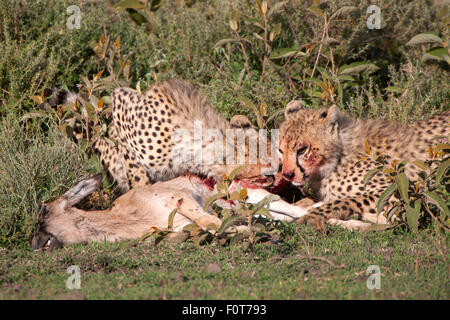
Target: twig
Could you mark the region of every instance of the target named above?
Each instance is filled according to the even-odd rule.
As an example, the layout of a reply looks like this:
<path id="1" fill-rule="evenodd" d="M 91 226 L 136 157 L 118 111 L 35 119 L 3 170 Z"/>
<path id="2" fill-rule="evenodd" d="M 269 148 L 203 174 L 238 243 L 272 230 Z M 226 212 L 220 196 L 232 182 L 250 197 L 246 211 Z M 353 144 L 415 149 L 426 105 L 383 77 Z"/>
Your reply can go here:
<path id="1" fill-rule="evenodd" d="M 328 29 L 328 24 L 326 18 L 326 16 L 324 16 L 324 20 L 325 20 L 324 26 L 322 34 L 322 38 L 320 42 L 319 49 L 316 59 L 313 69 L 312 73 L 311 74 L 311 78 L 313 78 L 315 71 L 316 68 L 318 63 L 319 58 L 321 54 L 321 50 L 323 45 L 323 43 L 326 33 L 327 27 Z"/>
<path id="2" fill-rule="evenodd" d="M 234 30 L 236 38 L 238 41 L 241 47 L 241 51 L 243 52 L 244 58 L 244 66 L 248 74 L 250 73 L 248 61 L 248 57 L 244 46 L 243 41 L 240 37 L 238 32 Z"/>
<path id="3" fill-rule="evenodd" d="M 450 230 L 449 228 L 448 228 L 444 225 L 439 220 L 432 212 L 428 205 L 428 203 L 426 200 L 424 203 L 424 206 L 427 211 L 438 224 L 440 226 L 446 231 L 449 232 Z"/>
<path id="4" fill-rule="evenodd" d="M 297 255 L 292 257 L 298 258 L 313 260 L 318 260 L 323 261 L 329 264 L 333 267 L 338 268 L 342 268 L 345 266 L 343 265 L 339 265 L 339 266 L 334 263 L 328 259 L 323 257 L 314 256 L 308 255 L 309 256 L 301 255 Z"/>
<path id="5" fill-rule="evenodd" d="M 296 32 L 295 33 L 295 29 L 293 28 L 291 20 L 289 14 L 287 14 L 286 17 L 288 21 L 288 23 L 292 33 L 293 33 L 294 37 L 296 40 L 299 47 L 300 47 L 300 42 Z M 290 5 L 289 3 L 289 6 L 291 9 Z"/>
<path id="6" fill-rule="evenodd" d="M 318 260 L 326 262 L 332 266 L 332 267 L 339 268 L 343 268 L 344 266 L 345 265 L 341 265 L 339 266 L 334 263 L 328 259 L 324 257 L 314 256 L 312 256 L 310 252 L 309 247 L 306 241 L 300 233 L 297 227 L 297 230 L 296 231 L 302 241 L 305 245 L 307 253 L 307 255 L 297 255 L 292 257 L 313 260 Z"/>

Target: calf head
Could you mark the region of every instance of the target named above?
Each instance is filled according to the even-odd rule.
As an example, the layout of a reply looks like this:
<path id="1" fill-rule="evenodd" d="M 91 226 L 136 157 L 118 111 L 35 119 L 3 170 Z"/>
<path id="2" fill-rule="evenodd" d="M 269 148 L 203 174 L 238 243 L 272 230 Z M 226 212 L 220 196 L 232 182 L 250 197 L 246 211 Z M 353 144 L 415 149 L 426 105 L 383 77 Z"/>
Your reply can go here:
<path id="1" fill-rule="evenodd" d="M 95 176 L 81 181 L 76 184 L 69 190 L 60 197 L 53 201 L 42 204 L 39 210 L 39 228 L 33 237 L 32 242 L 32 248 L 35 250 L 52 250 L 62 247 L 64 243 L 57 238 L 58 234 L 62 231 L 67 228 L 67 224 L 70 223 L 70 214 L 68 211 L 77 203 L 100 187 L 102 182 L 102 175 L 100 174 Z"/>

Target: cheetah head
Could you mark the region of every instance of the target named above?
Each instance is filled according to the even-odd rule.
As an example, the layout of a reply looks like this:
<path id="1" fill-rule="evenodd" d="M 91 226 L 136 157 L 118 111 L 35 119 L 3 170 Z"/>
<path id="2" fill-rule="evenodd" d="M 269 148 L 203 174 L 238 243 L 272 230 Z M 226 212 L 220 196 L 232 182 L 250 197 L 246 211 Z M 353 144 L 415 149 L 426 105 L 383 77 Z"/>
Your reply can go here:
<path id="1" fill-rule="evenodd" d="M 300 101 L 292 101 L 286 106 L 285 113 L 285 122 L 281 125 L 279 151 L 282 162 L 282 174 L 284 178 L 291 181 L 294 185 L 301 186 L 310 181 L 318 181 L 332 172 L 335 168 L 339 160 L 342 149 L 342 144 L 339 135 L 339 126 L 343 117 L 335 104 L 327 109 L 312 110 L 303 108 Z"/>

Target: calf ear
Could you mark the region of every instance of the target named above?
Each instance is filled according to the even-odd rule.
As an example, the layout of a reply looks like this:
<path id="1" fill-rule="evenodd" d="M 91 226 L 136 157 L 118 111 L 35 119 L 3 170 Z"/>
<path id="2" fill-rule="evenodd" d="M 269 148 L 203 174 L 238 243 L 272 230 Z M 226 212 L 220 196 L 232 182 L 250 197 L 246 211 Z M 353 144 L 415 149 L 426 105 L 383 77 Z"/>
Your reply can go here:
<path id="1" fill-rule="evenodd" d="M 303 106 L 301 101 L 299 100 L 293 100 L 286 105 L 285 110 L 285 114 L 284 112 L 285 118 L 286 120 L 290 119 L 299 111 L 303 109 Z"/>
<path id="2" fill-rule="evenodd" d="M 92 193 L 100 187 L 102 183 L 102 173 L 95 176 L 84 180 L 79 182 L 73 187 L 64 194 L 63 197 L 67 202 L 66 207 L 70 207 L 74 205 L 80 201 L 85 197 Z"/>
<path id="3" fill-rule="evenodd" d="M 231 118 L 230 123 L 231 128 L 235 129 L 239 129 L 239 128 L 243 129 L 247 129 L 254 128 L 253 125 L 247 116 L 241 115 L 236 115 Z"/>

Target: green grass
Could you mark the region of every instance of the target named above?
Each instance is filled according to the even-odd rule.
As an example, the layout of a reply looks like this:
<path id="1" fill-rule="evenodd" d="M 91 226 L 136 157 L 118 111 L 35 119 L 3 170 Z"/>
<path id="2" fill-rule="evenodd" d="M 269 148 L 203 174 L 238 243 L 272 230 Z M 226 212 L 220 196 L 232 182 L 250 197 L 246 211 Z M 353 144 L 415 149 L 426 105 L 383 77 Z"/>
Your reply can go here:
<path id="1" fill-rule="evenodd" d="M 0 299 L 176 299 L 449 299 L 449 268 L 433 243 L 413 234 L 390 230 L 382 232 L 365 234 L 346 231 L 337 227 L 331 228 L 327 236 L 323 238 L 310 228 L 302 226 L 299 231 L 305 241 L 300 240 L 297 235 L 280 244 L 258 244 L 252 251 L 246 251 L 239 245 L 223 247 L 213 244 L 196 247 L 192 243 L 172 244 L 164 243 L 157 246 L 147 243 L 124 242 L 100 244 L 76 245 L 53 252 L 35 252 L 20 250 L 2 250 L 0 257 Z M 366 283 L 369 276 L 365 273 L 369 265 L 378 265 L 381 270 L 381 288 L 377 290 L 368 290 Z M 81 272 L 81 290 L 70 290 L 66 288 L 66 281 L 71 275 L 65 272 L 70 265 L 79 265 Z M 217 264 L 221 270 L 206 272 L 209 264 Z M 309 260 L 307 250 L 313 255 L 329 260 Z"/>
<path id="2" fill-rule="evenodd" d="M 225 118 L 244 113 L 255 121 L 255 115 L 240 103 L 238 96 L 244 95 L 258 105 L 266 103 L 270 114 L 295 97 L 301 97 L 313 108 L 322 100 L 309 97 L 304 90 L 312 88 L 312 82 L 301 80 L 310 77 L 316 59 L 318 46 L 307 57 L 269 62 L 261 82 L 262 42 L 253 36 L 255 29 L 245 21 L 259 17 L 253 1 L 231 0 L 194 1 L 191 7 L 177 5 L 183 1 L 170 0 L 153 14 L 158 27 L 153 31 L 133 24 L 126 13 L 113 12 L 110 6 L 101 1 L 44 0 L 28 1 L 2 0 L 0 12 L 0 299 L 113 298 L 271 299 L 449 299 L 448 233 L 445 241 L 436 236 L 415 235 L 398 230 L 367 234 L 353 233 L 333 227 L 324 239 L 307 227 L 299 228 L 307 246 L 298 235 L 288 234 L 281 245 L 260 244 L 252 251 L 245 251 L 241 245 L 226 247 L 211 245 L 196 247 L 190 243 L 176 245 L 162 244 L 156 247 L 144 242 L 132 247 L 127 243 L 76 245 L 51 253 L 30 251 L 31 238 L 36 229 L 39 203 L 59 196 L 81 178 L 100 171 L 79 148 L 56 132 L 56 125 L 49 120 L 20 121 L 23 114 L 40 109 L 29 97 L 40 94 L 45 87 L 65 87 L 75 90 L 83 75 L 91 78 L 106 67 L 106 61 L 97 61 L 90 44 L 98 42 L 105 29 L 113 40 L 120 36 L 121 54 L 131 53 L 130 86 L 135 87 L 139 80 L 144 90 L 157 79 L 182 78 L 196 85 Z M 398 120 L 407 123 L 449 109 L 450 102 L 449 66 L 444 63 L 426 63 L 421 60 L 423 48 L 405 46 L 406 42 L 419 33 L 442 30 L 440 7 L 420 1 L 386 1 L 381 12 L 385 26 L 381 31 L 368 31 L 364 19 L 366 10 L 372 1 L 329 1 L 328 14 L 345 5 L 357 5 L 360 13 L 355 18 L 333 25 L 329 35 L 341 42 L 334 48 L 335 63 L 341 65 L 363 60 L 375 63 L 381 69 L 369 77 L 359 77 L 356 83 L 344 86 L 341 108 L 355 116 Z M 292 8 L 283 10 L 270 21 L 271 27 L 281 22 L 281 34 L 271 46 L 275 49 L 321 41 L 323 22 L 307 9 L 312 1 L 291 1 Z M 228 23 L 234 12 L 238 15 L 240 35 L 248 40 L 249 71 L 243 74 L 244 58 L 239 46 L 231 43 L 219 48 L 214 45 L 220 40 L 234 37 Z M 65 287 L 67 266 L 80 265 L 82 280 L 81 290 L 76 294 Z M 381 291 L 371 291 L 366 288 L 366 268 L 374 263 L 382 270 Z M 78 4 L 82 12 L 82 28 L 77 30 L 66 29 L 66 7 Z M 221 272 L 204 273 L 205 266 L 212 263 L 220 265 Z M 307 247 L 313 256 L 326 258 L 339 268 L 324 261 L 307 259 Z M 317 65 L 330 71 L 331 66 L 322 55 Z M 403 88 L 401 93 L 386 92 L 388 85 Z M 95 93 L 101 96 L 111 94 L 105 90 Z M 295 77 L 294 86 L 289 81 L 290 76 Z"/>

